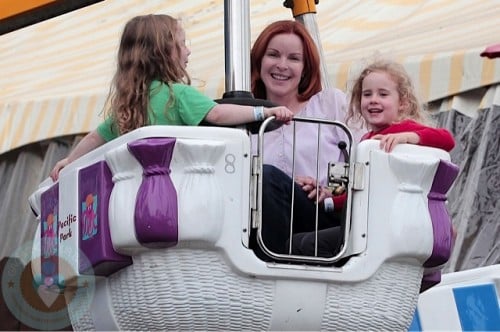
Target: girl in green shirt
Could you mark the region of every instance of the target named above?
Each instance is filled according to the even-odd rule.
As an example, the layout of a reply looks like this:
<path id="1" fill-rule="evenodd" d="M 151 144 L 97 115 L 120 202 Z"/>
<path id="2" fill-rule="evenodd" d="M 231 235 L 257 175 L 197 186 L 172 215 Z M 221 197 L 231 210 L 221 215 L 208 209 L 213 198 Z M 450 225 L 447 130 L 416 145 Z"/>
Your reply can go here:
<path id="1" fill-rule="evenodd" d="M 146 125 L 198 125 L 202 120 L 219 125 L 236 125 L 263 119 L 274 115 L 278 121 L 289 122 L 294 114 L 287 108 L 282 106 L 269 108 L 227 104 L 218 104 L 192 87 L 186 68 L 191 50 L 185 45 L 185 33 L 179 21 L 168 15 L 151 15 L 133 17 L 124 27 L 118 52 L 117 70 L 114 76 L 109 96 L 110 107 L 106 114 L 106 120 L 82 139 L 67 157 L 57 162 L 49 175 L 56 182 L 60 170 L 71 162 L 90 151 L 119 136 Z"/>

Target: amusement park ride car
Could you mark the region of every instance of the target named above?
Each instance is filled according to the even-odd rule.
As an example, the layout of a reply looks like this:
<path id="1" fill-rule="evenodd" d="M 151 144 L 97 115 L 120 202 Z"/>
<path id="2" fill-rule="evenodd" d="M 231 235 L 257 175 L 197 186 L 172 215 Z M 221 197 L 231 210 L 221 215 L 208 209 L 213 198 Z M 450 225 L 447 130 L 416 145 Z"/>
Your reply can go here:
<path id="1" fill-rule="evenodd" d="M 244 128 L 159 126 L 144 127 L 122 136 L 87 154 L 63 169 L 57 183 L 47 178 L 29 200 L 40 221 L 33 248 L 33 270 L 40 283 L 54 283 L 68 290 L 68 307 L 73 329 L 81 330 L 407 330 L 412 322 L 420 292 L 439 283 L 443 264 L 447 262 L 452 249 L 452 225 L 446 209 L 446 195 L 459 171 L 445 151 L 413 145 L 400 145 L 390 155 L 380 150 L 376 141 L 368 140 L 356 145 L 347 127 L 341 123 L 322 120 L 297 118 L 293 123 L 310 122 L 317 126 L 335 126 L 345 134 L 347 159 L 343 162 L 332 161 L 328 168 L 330 183 L 344 184 L 348 193 L 342 248 L 334 257 L 303 256 L 273 253 L 267 249 L 261 237 L 257 243 L 270 256 L 267 261 L 259 260 L 252 247 L 251 234 L 260 234 L 261 224 L 262 156 L 265 131 L 280 126 L 271 118 Z M 249 40 L 241 37 L 248 35 L 248 1 L 225 1 L 225 49 L 236 53 L 226 59 L 226 94 L 223 101 L 247 98 Z M 287 1 L 298 20 L 302 6 L 309 8 L 314 2 Z M 252 154 L 251 133 L 258 135 L 258 154 Z"/>

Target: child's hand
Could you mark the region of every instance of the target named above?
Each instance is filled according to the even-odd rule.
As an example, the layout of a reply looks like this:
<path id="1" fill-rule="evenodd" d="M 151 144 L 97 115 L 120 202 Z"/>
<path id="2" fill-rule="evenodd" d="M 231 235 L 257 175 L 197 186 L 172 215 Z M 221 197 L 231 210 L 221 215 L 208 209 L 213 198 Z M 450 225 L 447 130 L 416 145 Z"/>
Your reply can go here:
<path id="1" fill-rule="evenodd" d="M 68 158 L 64 158 L 56 163 L 56 164 L 50 173 L 50 176 L 54 182 L 58 180 L 58 176 L 61 169 L 65 167 L 69 162 Z"/>
<path id="2" fill-rule="evenodd" d="M 416 133 L 412 132 L 405 132 L 401 133 L 389 134 L 384 135 L 378 134 L 373 136 L 372 139 L 380 140 L 380 148 L 386 152 L 391 152 L 397 144 L 418 144 L 420 141 L 420 137 Z"/>
<path id="3" fill-rule="evenodd" d="M 279 107 L 274 107 L 265 109 L 265 114 L 267 119 L 268 116 L 275 116 L 277 121 L 278 120 L 287 123 L 291 121 L 295 114 L 286 107 L 282 106 L 277 106 Z"/>

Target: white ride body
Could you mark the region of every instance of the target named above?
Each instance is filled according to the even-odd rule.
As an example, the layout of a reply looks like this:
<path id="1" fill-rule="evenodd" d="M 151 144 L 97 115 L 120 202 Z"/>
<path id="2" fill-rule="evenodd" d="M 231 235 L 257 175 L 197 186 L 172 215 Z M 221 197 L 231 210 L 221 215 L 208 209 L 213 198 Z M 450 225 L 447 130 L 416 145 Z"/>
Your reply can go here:
<path id="1" fill-rule="evenodd" d="M 112 172 L 114 185 L 109 202 L 109 227 L 113 248 L 117 253 L 131 257 L 133 263 L 107 276 L 96 276 L 95 292 L 68 303 L 73 328 L 79 330 L 401 330 L 409 327 L 416 307 L 424 271 L 423 264 L 432 254 L 434 238 L 427 197 L 440 160 L 450 161 L 449 154 L 442 150 L 412 145 L 398 145 L 391 154 L 379 150 L 378 141 L 366 140 L 354 147 L 351 219 L 347 225 L 350 230 L 344 257 L 351 257 L 343 266 L 325 266 L 297 263 L 262 262 L 248 246 L 252 212 L 255 207 L 255 181 L 249 136 L 243 129 L 207 127 L 148 126 L 122 136 L 87 154 L 62 170 L 59 179 L 59 221 L 76 215 L 70 237 L 58 240 L 58 250 L 71 267 L 64 276 L 67 281 L 80 278 L 79 222 L 78 175 L 82 168 L 104 160 Z M 126 143 L 152 137 L 176 137 L 169 174 L 177 193 L 178 205 L 178 228 L 177 243 L 167 248 L 149 248 L 138 242 L 134 222 L 135 199 L 143 176 L 142 167 L 127 149 Z M 54 184 L 47 179 L 29 199 L 33 208 L 40 216 L 42 194 Z M 40 225 L 33 249 L 33 268 L 35 275 L 41 275 L 40 260 Z M 60 235 L 69 230 L 61 227 Z"/>
<path id="2" fill-rule="evenodd" d="M 445 274 L 443 274 L 441 282 L 434 287 L 422 293 L 419 297 L 416 313 L 411 331 L 496 331 L 500 329 L 500 264 L 499 264 Z"/>

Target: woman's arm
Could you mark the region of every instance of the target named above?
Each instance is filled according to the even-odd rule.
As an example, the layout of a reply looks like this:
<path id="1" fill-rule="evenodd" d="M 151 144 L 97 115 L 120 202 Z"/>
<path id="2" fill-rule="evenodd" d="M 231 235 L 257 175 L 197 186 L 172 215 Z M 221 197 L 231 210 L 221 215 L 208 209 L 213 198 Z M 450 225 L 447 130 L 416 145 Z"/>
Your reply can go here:
<path id="1" fill-rule="evenodd" d="M 53 181 L 57 181 L 60 170 L 70 163 L 87 153 L 104 144 L 105 142 L 98 133 L 94 130 L 87 134 L 77 145 L 70 153 L 67 157 L 57 162 L 56 164 L 50 173 L 50 177 L 51 177 Z"/>
<path id="2" fill-rule="evenodd" d="M 294 114 L 287 108 L 283 106 L 279 106 L 270 108 L 264 108 L 261 114 L 258 107 L 229 104 L 218 104 L 212 108 L 204 118 L 207 122 L 219 125 L 234 125 L 252 122 L 262 120 L 270 116 L 275 116 L 277 120 L 284 122 L 288 122 L 293 118 Z M 258 117 L 262 114 L 262 118 Z"/>
<path id="3" fill-rule="evenodd" d="M 326 188 L 319 186 L 319 192 L 318 189 L 316 179 L 308 176 L 295 176 L 295 182 L 307 193 L 307 197 L 312 200 L 316 200 L 317 195 L 319 205 L 320 204 L 325 204 L 325 199 L 331 199 L 333 206 L 329 212 L 336 212 L 341 211 L 346 203 L 347 197 L 346 191 L 338 195 L 334 195 L 331 191 Z"/>

